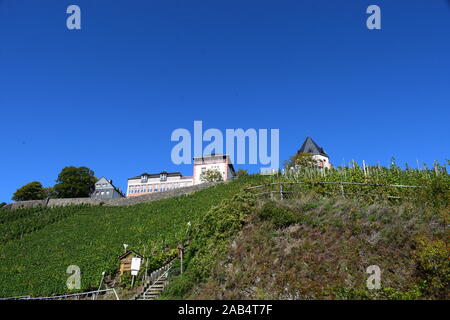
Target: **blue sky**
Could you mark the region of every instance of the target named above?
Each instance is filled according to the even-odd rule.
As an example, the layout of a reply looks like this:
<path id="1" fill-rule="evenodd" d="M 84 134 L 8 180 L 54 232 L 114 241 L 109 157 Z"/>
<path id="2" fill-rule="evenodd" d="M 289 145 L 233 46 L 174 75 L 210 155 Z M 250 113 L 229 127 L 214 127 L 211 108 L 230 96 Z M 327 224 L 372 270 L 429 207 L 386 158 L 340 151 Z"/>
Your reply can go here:
<path id="1" fill-rule="evenodd" d="M 193 120 L 202 120 L 204 128 L 280 129 L 280 162 L 296 151 L 308 134 L 327 151 L 333 163 L 339 165 L 350 160 L 387 164 L 393 155 L 399 163 L 443 161 L 449 157 L 450 81 L 450 2 L 446 0 L 387 1 L 263 0 L 110 1 L 66 0 L 0 0 L 0 201 L 9 201 L 13 192 L 26 183 L 37 180 L 48 186 L 53 185 L 59 171 L 66 165 L 87 166 L 95 171 L 96 176 L 106 176 L 125 190 L 127 178 L 144 172 L 181 171 L 185 176 L 192 173 L 191 165 L 172 165 L 170 154 L 175 143 L 170 141 L 171 132 L 177 128 L 193 129 Z M 71 4 L 79 4 L 82 14 L 82 30 L 69 31 L 66 27 L 66 8 Z M 380 5 L 382 12 L 382 30 L 368 30 L 366 8 L 372 4 Z M 240 166 L 257 173 L 260 165 Z"/>

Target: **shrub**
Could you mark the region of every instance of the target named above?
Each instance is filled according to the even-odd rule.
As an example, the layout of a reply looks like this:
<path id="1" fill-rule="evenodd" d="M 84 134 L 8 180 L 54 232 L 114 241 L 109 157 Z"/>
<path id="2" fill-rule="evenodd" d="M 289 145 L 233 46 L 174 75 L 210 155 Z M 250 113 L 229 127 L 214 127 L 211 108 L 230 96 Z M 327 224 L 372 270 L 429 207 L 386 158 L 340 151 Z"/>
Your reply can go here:
<path id="1" fill-rule="evenodd" d="M 280 207 L 277 203 L 273 201 L 269 201 L 263 205 L 263 207 L 259 210 L 258 215 L 262 220 L 267 220 L 272 222 L 275 227 L 279 228 L 288 226 L 292 224 L 300 221 L 299 216 L 294 212 L 286 208 Z"/>
<path id="2" fill-rule="evenodd" d="M 218 182 L 223 181 L 223 177 L 221 173 L 217 170 L 208 169 L 207 171 L 201 173 L 200 178 L 201 182 Z"/>
<path id="3" fill-rule="evenodd" d="M 427 293 L 440 298 L 444 298 L 448 293 L 448 288 L 450 285 L 450 251 L 447 244 L 442 240 L 433 240 L 423 236 L 417 239 L 418 247 L 416 252 L 418 265 L 419 274 L 426 282 L 425 290 Z"/>
<path id="4" fill-rule="evenodd" d="M 249 216 L 254 210 L 256 202 L 254 196 L 247 192 L 240 192 L 233 196 L 231 200 L 221 202 L 220 205 L 212 207 L 201 220 L 194 225 L 191 231 L 192 237 L 191 242 L 186 252 L 185 269 L 183 276 L 177 277 L 172 280 L 168 290 L 164 293 L 164 297 L 177 298 L 185 297 L 194 286 L 206 281 L 211 275 L 214 267 L 218 258 L 222 256 L 227 250 L 231 238 L 240 230 L 247 220 Z"/>
<path id="5" fill-rule="evenodd" d="M 27 184 L 16 190 L 16 191 L 13 195 L 12 200 L 17 201 L 38 200 L 44 199 L 47 195 L 47 194 L 41 183 L 37 181 L 34 181 Z"/>

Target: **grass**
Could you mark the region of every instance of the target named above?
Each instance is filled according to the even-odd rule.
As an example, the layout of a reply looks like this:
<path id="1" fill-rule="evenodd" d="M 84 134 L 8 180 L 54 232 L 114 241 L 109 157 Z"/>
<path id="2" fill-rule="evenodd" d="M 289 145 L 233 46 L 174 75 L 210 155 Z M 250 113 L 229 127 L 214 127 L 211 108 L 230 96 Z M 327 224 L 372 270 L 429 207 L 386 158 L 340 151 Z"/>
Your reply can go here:
<path id="1" fill-rule="evenodd" d="M 259 201 L 240 232 L 234 238 L 229 240 L 227 249 L 211 268 L 211 274 L 199 285 L 194 286 L 183 296 L 192 299 L 414 299 L 449 299 L 450 276 L 448 225 L 442 215 L 415 204 L 405 202 L 395 205 L 389 202 L 369 204 L 362 200 L 329 198 L 314 194 L 308 194 L 295 199 L 280 201 Z M 382 289 L 369 291 L 366 286 L 367 275 L 366 268 L 371 265 L 378 265 L 382 271 Z"/>

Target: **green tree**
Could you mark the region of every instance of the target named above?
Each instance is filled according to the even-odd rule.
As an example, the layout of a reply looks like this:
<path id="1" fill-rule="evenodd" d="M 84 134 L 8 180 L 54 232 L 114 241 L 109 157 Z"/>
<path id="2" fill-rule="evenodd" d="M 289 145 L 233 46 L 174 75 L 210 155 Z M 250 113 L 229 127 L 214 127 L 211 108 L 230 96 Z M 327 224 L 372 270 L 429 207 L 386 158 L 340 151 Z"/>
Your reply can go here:
<path id="1" fill-rule="evenodd" d="M 313 159 L 312 155 L 308 153 L 296 153 L 295 155 L 291 156 L 288 160 L 284 162 L 285 169 L 289 169 L 296 166 L 305 167 L 313 167 L 317 166 L 317 162 Z"/>
<path id="2" fill-rule="evenodd" d="M 16 201 L 37 200 L 45 199 L 47 195 L 45 190 L 40 182 L 36 181 L 29 183 L 18 189 L 16 191 L 13 195 L 12 200 Z"/>
<path id="3" fill-rule="evenodd" d="M 236 174 L 237 174 L 238 177 L 240 177 L 248 175 L 248 171 L 244 169 L 239 169 Z"/>
<path id="4" fill-rule="evenodd" d="M 202 172 L 200 176 L 200 180 L 203 182 L 216 182 L 223 181 L 223 178 L 221 173 L 217 170 L 216 170 L 209 169 L 204 172 Z"/>
<path id="5" fill-rule="evenodd" d="M 58 183 L 53 187 L 57 197 L 62 198 L 77 198 L 88 197 L 93 190 L 94 189 L 94 185 L 97 180 L 92 170 L 86 167 L 78 167 L 70 166 L 62 169 L 58 176 L 56 182 Z"/>
<path id="6" fill-rule="evenodd" d="M 0 202 L 0 208 L 1 208 L 7 205 L 7 203 L 6 202 L 2 202 L 1 204 Z"/>
<path id="7" fill-rule="evenodd" d="M 57 198 L 57 194 L 54 187 L 49 187 L 44 189 L 46 193 L 48 198 Z"/>

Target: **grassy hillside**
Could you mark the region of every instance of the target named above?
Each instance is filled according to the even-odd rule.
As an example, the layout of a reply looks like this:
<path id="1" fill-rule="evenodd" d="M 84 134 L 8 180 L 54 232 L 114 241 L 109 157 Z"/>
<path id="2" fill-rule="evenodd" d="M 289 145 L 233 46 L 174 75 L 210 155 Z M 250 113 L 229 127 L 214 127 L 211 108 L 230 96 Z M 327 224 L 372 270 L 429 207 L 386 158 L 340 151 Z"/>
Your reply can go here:
<path id="1" fill-rule="evenodd" d="M 448 211 L 435 212 L 406 203 L 393 206 L 389 203 L 367 204 L 358 200 L 332 199 L 315 195 L 303 196 L 299 198 L 281 201 L 258 201 L 244 226 L 212 266 L 210 275 L 205 282 L 187 293 L 186 297 L 197 299 L 436 299 L 450 299 L 450 260 L 448 223 L 449 219 Z M 381 268 L 381 290 L 367 290 L 366 283 L 369 276 L 365 269 L 372 264 Z"/>
<path id="2" fill-rule="evenodd" d="M 0 297 L 23 295 L 41 296 L 66 293 L 67 267 L 71 264 L 81 268 L 81 291 L 97 288 L 103 271 L 113 278 L 119 269 L 118 256 L 124 252 L 123 244 L 151 258 L 149 268 L 157 268 L 173 255 L 177 245 L 186 241 L 190 243 L 186 252 L 183 276 L 174 277 L 163 298 L 275 298 L 279 299 L 302 298 L 427 298 L 448 297 L 449 272 L 448 213 L 450 180 L 445 167 L 431 170 L 401 170 L 397 167 L 364 169 L 356 167 L 334 169 L 326 172 L 308 169 L 292 176 L 248 176 L 185 196 L 127 207 L 79 206 L 60 208 L 42 208 L 12 211 L 0 210 Z M 426 188 L 402 189 L 354 185 L 345 186 L 345 199 L 340 185 L 309 184 L 295 186 L 289 182 L 314 182 L 327 181 L 336 182 L 345 181 L 382 184 L 417 184 Z M 257 193 L 271 191 L 274 185 L 249 191 L 243 190 L 246 185 L 286 182 L 285 190 L 292 192 L 283 201 L 266 199 Z M 374 292 L 365 290 L 365 267 L 376 263 L 382 270 L 383 291 Z"/>
<path id="3" fill-rule="evenodd" d="M 274 201 L 262 195 L 259 191 L 271 191 L 272 185 L 247 192 L 242 192 L 214 207 L 194 226 L 190 236 L 190 245 L 186 253 L 184 276 L 174 276 L 162 299 L 198 298 L 215 299 L 340 299 L 354 298 L 369 299 L 418 299 L 449 298 L 450 275 L 449 208 L 450 179 L 445 168 L 440 168 L 440 173 L 433 170 L 402 170 L 394 168 L 380 168 L 376 183 L 383 184 L 418 183 L 426 188 L 408 189 L 387 189 L 383 187 L 349 186 L 343 198 L 340 189 L 333 186 L 313 184 L 290 188 L 291 193 L 280 200 L 277 193 L 273 194 Z M 374 183 L 360 168 L 344 168 L 323 173 L 309 170 L 295 177 L 275 176 L 268 178 L 269 182 L 316 181 L 343 181 L 343 171 L 347 171 L 347 181 Z M 365 269 L 371 265 L 378 265 L 382 271 L 381 290 L 370 291 L 366 287 L 367 274 Z M 395 191 L 399 197 L 388 198 Z"/>
<path id="4" fill-rule="evenodd" d="M 251 177 L 203 190 L 190 195 L 127 207 L 85 206 L 61 208 L 46 208 L 11 211 L 0 211 L 0 229 L 2 233 L 0 237 L 0 297 L 24 295 L 40 296 L 66 292 L 67 268 L 70 264 L 81 267 L 81 292 L 97 287 L 103 271 L 110 275 L 115 274 L 120 266 L 117 257 L 124 251 L 123 244 L 128 244 L 130 248 L 146 255 L 152 250 L 154 259 L 150 264 L 150 268 L 159 267 L 167 256 L 160 253 L 165 249 L 175 248 L 186 234 L 188 221 L 194 223 L 206 213 L 210 207 L 233 195 L 247 183 Z"/>

